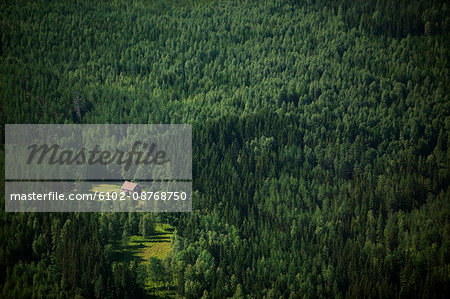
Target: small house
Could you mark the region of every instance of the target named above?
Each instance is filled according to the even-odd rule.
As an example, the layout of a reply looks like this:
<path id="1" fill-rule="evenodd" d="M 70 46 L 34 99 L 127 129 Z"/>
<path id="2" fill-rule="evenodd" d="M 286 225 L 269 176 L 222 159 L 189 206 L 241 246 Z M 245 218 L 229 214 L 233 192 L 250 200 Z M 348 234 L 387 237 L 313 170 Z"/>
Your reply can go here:
<path id="1" fill-rule="evenodd" d="M 136 193 L 140 194 L 142 191 L 142 190 L 141 186 L 136 183 L 132 181 L 125 181 L 121 187 L 121 190 L 125 192 L 126 192 L 131 195 L 134 193 Z"/>

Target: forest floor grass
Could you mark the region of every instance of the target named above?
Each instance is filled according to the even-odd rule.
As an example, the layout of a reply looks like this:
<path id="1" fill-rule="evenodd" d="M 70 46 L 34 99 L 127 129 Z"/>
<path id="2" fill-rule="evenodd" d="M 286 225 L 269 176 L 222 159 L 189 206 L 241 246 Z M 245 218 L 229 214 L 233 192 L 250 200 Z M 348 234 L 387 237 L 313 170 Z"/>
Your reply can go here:
<path id="1" fill-rule="evenodd" d="M 121 189 L 121 185 L 117 184 L 95 184 L 97 185 L 93 185 L 91 191 L 94 192 L 96 191 L 100 193 L 101 192 L 105 192 L 103 193 L 110 192 L 116 192 L 120 193 Z"/>
<path id="2" fill-rule="evenodd" d="M 125 262 L 132 261 L 136 261 L 148 263 L 150 257 L 156 257 L 160 259 L 164 259 L 170 249 L 171 236 L 174 229 L 169 224 L 157 223 L 155 226 L 155 232 L 148 238 L 138 235 L 134 235 L 129 237 L 128 241 L 118 241 L 114 243 L 115 251 L 115 257 L 116 261 L 121 261 Z"/>
<path id="3" fill-rule="evenodd" d="M 155 232 L 148 238 L 144 238 L 143 236 L 135 235 L 131 236 L 127 241 L 118 241 L 114 244 L 115 250 L 115 260 L 124 262 L 137 261 L 148 265 L 149 257 L 156 257 L 160 259 L 164 259 L 169 251 L 170 250 L 171 238 L 173 230 L 173 227 L 168 224 L 162 223 L 157 223 L 155 226 Z M 170 298 L 175 296 L 175 291 L 172 289 L 167 290 L 162 284 L 158 284 L 154 282 L 148 281 L 145 290 L 148 298 L 154 298 L 155 296 L 161 298 Z"/>

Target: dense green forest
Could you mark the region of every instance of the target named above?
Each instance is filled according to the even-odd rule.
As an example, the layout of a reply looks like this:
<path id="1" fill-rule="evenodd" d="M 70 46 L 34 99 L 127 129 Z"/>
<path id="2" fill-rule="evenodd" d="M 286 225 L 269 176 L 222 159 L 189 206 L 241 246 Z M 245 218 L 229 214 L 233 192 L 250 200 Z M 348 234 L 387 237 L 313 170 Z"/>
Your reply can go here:
<path id="1" fill-rule="evenodd" d="M 164 0 L 69 1 L 0 1 L 0 88 L 2 128 L 1 165 L 4 170 L 4 123 L 188 123 L 193 125 L 193 211 L 189 213 L 158 214 L 124 213 L 7 213 L 0 211 L 0 298 L 133 298 L 156 295 L 145 291 L 146 281 L 157 281 L 181 297 L 193 298 L 404 297 L 446 298 L 450 292 L 450 16 L 449 1 L 334 0 L 202 1 Z M 166 222 L 175 227 L 169 254 L 164 259 L 152 258 L 144 264 L 114 260 L 111 244 L 134 235 L 151 235 L 155 222 Z"/>

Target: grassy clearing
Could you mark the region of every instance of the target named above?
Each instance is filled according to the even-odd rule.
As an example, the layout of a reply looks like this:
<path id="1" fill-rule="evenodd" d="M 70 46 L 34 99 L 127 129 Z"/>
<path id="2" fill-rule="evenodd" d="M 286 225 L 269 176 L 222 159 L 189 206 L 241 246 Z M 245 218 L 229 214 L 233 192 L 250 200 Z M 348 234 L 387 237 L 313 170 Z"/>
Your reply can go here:
<path id="1" fill-rule="evenodd" d="M 167 224 L 161 223 L 157 223 L 155 227 L 155 232 L 149 239 L 138 235 L 134 235 L 129 238 L 128 241 L 118 241 L 114 244 L 115 250 L 115 260 L 124 262 L 137 261 L 147 264 L 151 256 L 152 257 L 156 257 L 160 259 L 164 259 L 169 251 L 173 227 Z M 175 290 L 172 289 L 168 290 L 161 284 L 157 284 L 149 280 L 145 289 L 148 297 L 171 298 L 175 297 Z"/>
<path id="2" fill-rule="evenodd" d="M 103 193 L 103 196 L 107 197 L 107 193 L 109 193 L 109 198 L 113 198 L 112 192 L 117 194 L 117 199 L 132 200 L 133 200 L 133 196 L 126 193 L 124 197 L 122 194 L 121 184 L 94 184 L 90 190 L 92 192 Z M 144 205 L 143 201 L 138 200 L 137 203 L 136 207 L 138 210 L 140 206 Z M 142 191 L 145 192 L 145 190 Z M 97 200 L 100 201 L 100 199 Z"/>
<path id="3" fill-rule="evenodd" d="M 116 261 L 128 261 L 137 260 L 141 262 L 147 262 L 152 257 L 156 257 L 160 259 L 164 259 L 170 249 L 171 236 L 174 228 L 167 224 L 156 224 L 155 232 L 149 239 L 138 235 L 131 236 L 127 241 L 119 241 L 114 244 L 116 251 Z"/>
<path id="4" fill-rule="evenodd" d="M 121 190 L 121 185 L 117 184 L 95 184 L 97 185 L 93 185 L 91 189 L 92 192 L 114 192 L 120 192 Z"/>

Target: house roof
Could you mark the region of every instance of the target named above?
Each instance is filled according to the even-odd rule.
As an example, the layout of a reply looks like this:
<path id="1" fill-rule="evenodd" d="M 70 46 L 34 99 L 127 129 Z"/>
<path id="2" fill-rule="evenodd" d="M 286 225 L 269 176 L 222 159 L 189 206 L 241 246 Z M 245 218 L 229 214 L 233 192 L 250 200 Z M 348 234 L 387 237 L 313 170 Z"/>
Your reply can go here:
<path id="1" fill-rule="evenodd" d="M 125 181 L 122 186 L 121 189 L 125 190 L 134 191 L 134 190 L 138 185 L 138 184 L 133 182 Z"/>

